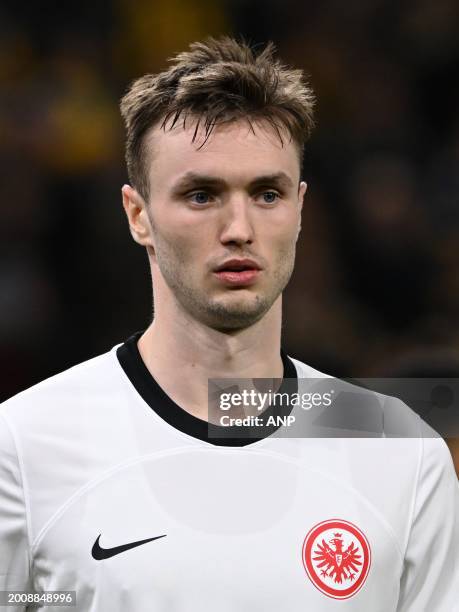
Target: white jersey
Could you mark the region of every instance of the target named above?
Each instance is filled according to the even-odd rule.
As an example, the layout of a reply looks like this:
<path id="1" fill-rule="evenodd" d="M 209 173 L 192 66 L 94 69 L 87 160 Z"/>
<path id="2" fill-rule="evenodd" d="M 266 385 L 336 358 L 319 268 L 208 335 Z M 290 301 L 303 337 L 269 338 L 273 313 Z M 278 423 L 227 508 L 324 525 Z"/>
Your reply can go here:
<path id="1" fill-rule="evenodd" d="M 391 612 L 453 612 L 458 594 L 458 537 L 459 488 L 449 452 L 442 439 L 294 439 L 269 437 L 259 440 L 207 440 L 207 424 L 181 409 L 159 387 L 143 364 L 134 338 L 123 345 L 34 386 L 5 403 L 0 410 L 0 590 L 22 590 L 31 592 L 76 591 L 76 610 L 87 612 L 292 612 L 316 611 Z M 283 355 L 285 377 L 319 377 L 315 369 Z M 41 603 L 35 610 L 61 610 Z M 8 610 L 28 609 L 19 601 Z"/>

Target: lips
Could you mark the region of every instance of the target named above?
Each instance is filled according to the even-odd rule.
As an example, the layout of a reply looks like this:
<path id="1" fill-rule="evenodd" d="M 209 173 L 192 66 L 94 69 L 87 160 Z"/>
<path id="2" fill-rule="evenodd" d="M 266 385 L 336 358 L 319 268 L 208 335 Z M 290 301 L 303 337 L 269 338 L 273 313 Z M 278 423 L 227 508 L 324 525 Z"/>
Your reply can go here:
<path id="1" fill-rule="evenodd" d="M 227 271 L 231 271 L 238 272 L 248 270 L 260 270 L 260 266 L 254 261 L 250 259 L 232 259 L 228 260 L 216 268 L 215 272 Z"/>
<path id="2" fill-rule="evenodd" d="M 261 272 L 261 268 L 255 261 L 248 259 L 231 259 L 218 266 L 214 272 L 214 273 L 219 280 L 228 286 L 245 287 L 254 283 Z"/>

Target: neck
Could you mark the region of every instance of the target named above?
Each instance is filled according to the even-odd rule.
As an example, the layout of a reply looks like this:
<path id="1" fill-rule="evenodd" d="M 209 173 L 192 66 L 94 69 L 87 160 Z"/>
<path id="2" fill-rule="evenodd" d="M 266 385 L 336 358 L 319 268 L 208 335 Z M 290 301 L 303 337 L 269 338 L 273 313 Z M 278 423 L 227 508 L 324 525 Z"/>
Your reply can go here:
<path id="1" fill-rule="evenodd" d="M 186 315 L 176 304 L 173 308 L 170 302 L 166 308 L 155 302 L 155 319 L 140 339 L 138 345 L 141 356 L 151 374 L 173 401 L 196 417 L 207 420 L 208 402 L 208 378 L 283 378 L 283 368 L 280 352 L 281 319 L 282 299 L 280 296 L 263 318 L 248 328 L 230 333 L 219 332 Z"/>

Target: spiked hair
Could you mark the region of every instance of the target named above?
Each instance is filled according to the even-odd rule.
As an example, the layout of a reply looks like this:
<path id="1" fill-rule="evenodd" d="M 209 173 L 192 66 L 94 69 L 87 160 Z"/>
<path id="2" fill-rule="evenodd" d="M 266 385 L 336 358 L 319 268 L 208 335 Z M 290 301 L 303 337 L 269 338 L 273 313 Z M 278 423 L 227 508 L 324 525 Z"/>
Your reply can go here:
<path id="1" fill-rule="evenodd" d="M 246 120 L 253 131 L 253 122 L 264 121 L 271 125 L 283 144 L 282 131 L 297 145 L 301 164 L 304 144 L 308 138 L 314 125 L 313 113 L 314 94 L 304 80 L 302 70 L 288 68 L 274 57 L 275 47 L 271 41 L 259 54 L 246 43 L 226 36 L 218 39 L 209 38 L 203 42 L 192 43 L 187 50 L 170 59 L 171 67 L 166 71 L 156 74 L 148 74 L 134 81 L 121 101 L 120 107 L 126 130 L 126 163 L 131 183 L 146 200 L 149 195 L 148 164 L 149 158 L 145 143 L 147 131 L 159 124 L 163 130 L 171 129 L 182 119 L 184 127 L 188 117 L 196 121 L 193 142 L 200 126 L 204 129 L 204 145 L 217 123 Z"/>

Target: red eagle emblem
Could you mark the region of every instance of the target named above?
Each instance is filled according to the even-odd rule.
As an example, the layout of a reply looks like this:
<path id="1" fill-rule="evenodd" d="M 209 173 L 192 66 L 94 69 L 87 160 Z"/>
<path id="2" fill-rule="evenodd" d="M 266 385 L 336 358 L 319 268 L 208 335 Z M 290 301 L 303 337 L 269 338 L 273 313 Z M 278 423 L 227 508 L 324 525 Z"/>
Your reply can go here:
<path id="1" fill-rule="evenodd" d="M 361 530 L 348 521 L 333 519 L 321 523 L 312 528 L 305 539 L 303 547 L 303 563 L 310 579 L 319 590 L 328 596 L 339 599 L 345 599 L 355 594 L 364 585 L 370 566 L 370 547 L 367 539 Z"/>

